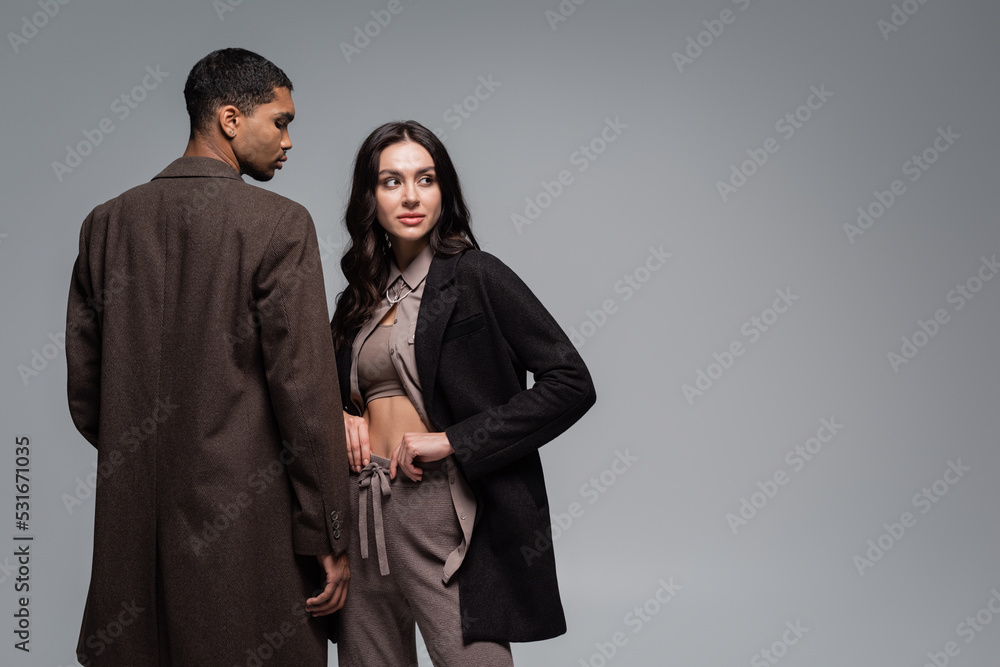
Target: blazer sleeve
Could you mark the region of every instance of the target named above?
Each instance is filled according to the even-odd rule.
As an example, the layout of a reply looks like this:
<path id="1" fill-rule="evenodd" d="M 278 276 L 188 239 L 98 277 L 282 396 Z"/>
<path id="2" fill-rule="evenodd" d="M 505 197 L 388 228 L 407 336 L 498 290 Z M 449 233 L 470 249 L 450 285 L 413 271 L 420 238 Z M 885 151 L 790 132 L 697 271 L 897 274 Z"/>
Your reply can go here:
<path id="1" fill-rule="evenodd" d="M 490 473 L 536 450 L 562 433 L 583 416 L 596 403 L 596 393 L 588 368 L 568 337 L 553 317 L 516 273 L 496 257 L 480 250 L 468 270 L 473 272 L 472 279 L 493 316 L 505 341 L 522 366 L 533 373 L 534 385 L 516 393 L 505 403 L 472 415 L 446 428 L 445 432 L 467 479 L 471 481 Z M 464 263 L 472 257 L 462 257 Z M 480 381 L 490 381 L 484 375 Z"/>
<path id="2" fill-rule="evenodd" d="M 349 473 L 343 415 L 341 410 L 334 350 L 328 327 L 326 295 L 317 239 L 313 221 L 304 207 L 292 202 L 281 215 L 261 262 L 255 282 L 257 308 L 261 315 L 260 332 L 266 378 L 277 422 L 286 447 L 293 455 L 286 465 L 296 499 L 293 521 L 293 543 L 295 552 L 303 555 L 342 554 L 349 544 L 350 510 L 348 497 Z"/>
<path id="3" fill-rule="evenodd" d="M 102 348 L 100 324 L 95 303 L 89 253 L 89 235 L 94 215 L 92 211 L 81 227 L 78 256 L 73 267 L 69 293 L 65 334 L 65 352 L 67 360 L 67 391 L 70 414 L 76 428 L 94 447 L 98 446 L 100 405 Z"/>

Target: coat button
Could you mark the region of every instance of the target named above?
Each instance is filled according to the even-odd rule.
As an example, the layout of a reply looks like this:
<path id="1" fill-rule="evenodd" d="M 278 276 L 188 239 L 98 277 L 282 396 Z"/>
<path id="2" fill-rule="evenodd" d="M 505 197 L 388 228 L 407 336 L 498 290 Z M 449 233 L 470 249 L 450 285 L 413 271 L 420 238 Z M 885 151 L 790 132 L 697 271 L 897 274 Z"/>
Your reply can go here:
<path id="1" fill-rule="evenodd" d="M 341 535 L 341 534 L 338 528 L 333 531 L 333 535 L 334 539 L 340 539 Z"/>
<path id="2" fill-rule="evenodd" d="M 335 510 L 331 512 L 331 520 L 335 522 L 339 519 L 339 511 Z"/>

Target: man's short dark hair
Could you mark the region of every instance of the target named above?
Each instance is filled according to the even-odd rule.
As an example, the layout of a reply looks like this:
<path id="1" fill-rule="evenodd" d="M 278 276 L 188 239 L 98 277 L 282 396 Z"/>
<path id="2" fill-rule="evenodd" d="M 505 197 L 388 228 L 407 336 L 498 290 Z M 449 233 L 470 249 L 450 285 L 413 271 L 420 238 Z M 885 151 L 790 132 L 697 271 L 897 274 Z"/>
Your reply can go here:
<path id="1" fill-rule="evenodd" d="M 191 125 L 191 136 L 207 128 L 219 107 L 230 104 L 236 106 L 245 116 L 252 116 L 258 106 L 271 102 L 275 96 L 275 88 L 293 89 L 292 83 L 285 73 L 270 61 L 256 53 L 240 48 L 228 48 L 212 52 L 195 64 L 187 79 L 184 94 Z"/>

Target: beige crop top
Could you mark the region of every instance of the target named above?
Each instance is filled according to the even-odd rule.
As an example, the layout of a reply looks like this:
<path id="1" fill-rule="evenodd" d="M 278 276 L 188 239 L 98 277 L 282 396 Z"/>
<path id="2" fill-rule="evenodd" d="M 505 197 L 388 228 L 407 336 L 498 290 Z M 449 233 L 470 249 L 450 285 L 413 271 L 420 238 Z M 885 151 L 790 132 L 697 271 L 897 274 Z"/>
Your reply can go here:
<path id="1" fill-rule="evenodd" d="M 358 386 L 366 405 L 373 399 L 390 396 L 407 395 L 403 385 L 390 359 L 389 350 L 391 324 L 378 325 L 361 347 L 358 358 Z"/>

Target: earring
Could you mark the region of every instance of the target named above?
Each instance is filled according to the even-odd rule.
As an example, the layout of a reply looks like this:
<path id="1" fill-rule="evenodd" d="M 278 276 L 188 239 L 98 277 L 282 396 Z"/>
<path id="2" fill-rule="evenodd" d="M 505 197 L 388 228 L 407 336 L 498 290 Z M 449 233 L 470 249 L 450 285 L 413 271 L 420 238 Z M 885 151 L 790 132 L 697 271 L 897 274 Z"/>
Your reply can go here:
<path id="1" fill-rule="evenodd" d="M 391 241 L 387 232 L 385 234 L 385 238 L 387 246 L 387 247 L 391 248 Z"/>

